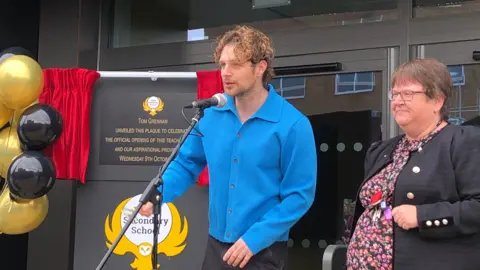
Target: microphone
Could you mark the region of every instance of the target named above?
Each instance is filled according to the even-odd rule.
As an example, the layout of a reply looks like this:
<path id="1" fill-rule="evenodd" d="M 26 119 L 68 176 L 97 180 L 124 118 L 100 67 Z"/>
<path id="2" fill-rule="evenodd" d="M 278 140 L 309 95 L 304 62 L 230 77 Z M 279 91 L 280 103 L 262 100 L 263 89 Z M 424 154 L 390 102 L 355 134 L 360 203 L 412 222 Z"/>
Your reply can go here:
<path id="1" fill-rule="evenodd" d="M 194 101 L 190 104 L 189 104 L 183 107 L 185 108 L 200 108 L 205 109 L 214 106 L 221 108 L 225 105 L 227 101 L 225 96 L 222 94 L 218 93 L 213 96 L 213 97 L 206 99 L 199 99 L 201 100 Z"/>

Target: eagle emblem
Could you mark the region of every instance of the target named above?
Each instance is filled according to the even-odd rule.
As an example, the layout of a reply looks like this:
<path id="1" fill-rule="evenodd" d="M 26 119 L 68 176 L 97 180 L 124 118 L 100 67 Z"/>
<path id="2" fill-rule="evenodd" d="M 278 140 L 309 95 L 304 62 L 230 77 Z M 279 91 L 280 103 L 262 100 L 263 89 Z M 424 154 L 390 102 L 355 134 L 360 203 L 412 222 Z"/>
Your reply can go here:
<path id="1" fill-rule="evenodd" d="M 152 96 L 147 98 L 146 98 L 143 103 L 143 107 L 144 111 L 148 112 L 151 116 L 155 116 L 158 112 L 161 112 L 164 108 L 164 103 L 162 99 L 158 97 L 154 96 Z"/>
<path id="2" fill-rule="evenodd" d="M 152 242 L 153 234 L 152 236 L 153 224 L 151 224 L 152 217 L 145 217 L 138 214 L 126 233 L 121 239 L 112 253 L 122 256 L 127 253 L 131 253 L 136 257 L 130 265 L 132 269 L 141 270 L 152 270 L 152 265 L 151 254 L 153 249 Z M 181 253 L 186 247 L 186 240 L 188 232 L 188 225 L 186 217 L 181 218 L 178 210 L 172 203 L 162 204 L 162 213 L 160 227 L 160 232 L 158 238 L 157 253 L 172 257 Z M 127 198 L 118 205 L 112 216 L 108 215 L 105 221 L 105 227 L 106 245 L 109 249 L 121 231 L 124 223 L 132 213 L 132 206 L 138 204 L 139 195 L 132 198 Z"/>

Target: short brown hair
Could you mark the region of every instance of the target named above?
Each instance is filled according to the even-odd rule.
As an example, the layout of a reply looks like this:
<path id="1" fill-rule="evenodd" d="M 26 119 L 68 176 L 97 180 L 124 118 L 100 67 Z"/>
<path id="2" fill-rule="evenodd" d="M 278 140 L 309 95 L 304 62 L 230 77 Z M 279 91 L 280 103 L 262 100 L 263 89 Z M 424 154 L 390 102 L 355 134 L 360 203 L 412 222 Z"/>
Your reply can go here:
<path id="1" fill-rule="evenodd" d="M 233 29 L 225 33 L 217 39 L 217 44 L 214 55 L 214 59 L 215 63 L 218 63 L 222 52 L 225 46 L 230 44 L 234 45 L 234 51 L 237 58 L 241 61 L 249 61 L 256 64 L 263 60 L 267 61 L 267 68 L 262 79 L 263 83 L 266 84 L 273 78 L 274 74 L 272 64 L 274 56 L 274 51 L 271 40 L 267 35 L 260 31 L 249 26 L 241 25 L 243 26 L 237 26 Z"/>
<path id="2" fill-rule="evenodd" d="M 418 59 L 410 61 L 399 66 L 393 74 L 392 77 L 392 88 L 396 85 L 411 81 L 415 81 L 421 84 L 425 89 L 427 97 L 431 99 L 442 95 L 445 99 L 443 106 L 440 112 L 443 119 L 447 121 L 449 112 L 449 102 L 452 90 L 452 81 L 450 73 L 446 65 L 435 59 L 428 58 L 426 59 Z"/>

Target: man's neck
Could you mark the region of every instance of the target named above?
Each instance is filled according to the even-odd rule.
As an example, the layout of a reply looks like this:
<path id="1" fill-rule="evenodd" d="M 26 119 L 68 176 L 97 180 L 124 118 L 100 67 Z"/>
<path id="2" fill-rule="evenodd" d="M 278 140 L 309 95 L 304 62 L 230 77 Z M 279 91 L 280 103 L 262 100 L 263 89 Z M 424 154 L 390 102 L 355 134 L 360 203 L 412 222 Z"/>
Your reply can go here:
<path id="1" fill-rule="evenodd" d="M 242 123 L 249 119 L 253 114 L 259 110 L 266 100 L 268 96 L 268 91 L 262 86 L 253 89 L 244 95 L 235 97 L 235 105 L 241 119 Z"/>

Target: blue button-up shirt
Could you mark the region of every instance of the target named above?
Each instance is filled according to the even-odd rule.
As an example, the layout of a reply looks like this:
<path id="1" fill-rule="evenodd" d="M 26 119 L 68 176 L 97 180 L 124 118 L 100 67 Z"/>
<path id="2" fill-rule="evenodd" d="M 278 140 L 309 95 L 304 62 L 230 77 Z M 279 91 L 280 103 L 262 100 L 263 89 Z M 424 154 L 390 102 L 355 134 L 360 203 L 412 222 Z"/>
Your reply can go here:
<path id="1" fill-rule="evenodd" d="M 307 211 L 313 203 L 316 185 L 317 162 L 314 135 L 308 118 L 275 92 L 272 86 L 269 86 L 269 94 L 265 102 L 255 114 L 242 125 L 233 98 L 227 95 L 227 104 L 222 108 L 210 108 L 205 110 L 204 116 L 196 127 L 204 136 L 188 136 L 175 159 L 164 173 L 164 202 L 171 202 L 184 193 L 188 187 L 194 183 L 203 169 L 208 164 L 210 180 L 209 197 L 209 232 L 211 236 L 223 242 L 231 243 L 241 238 L 245 241 L 250 250 L 255 254 L 275 242 L 288 240 L 289 230 Z"/>

